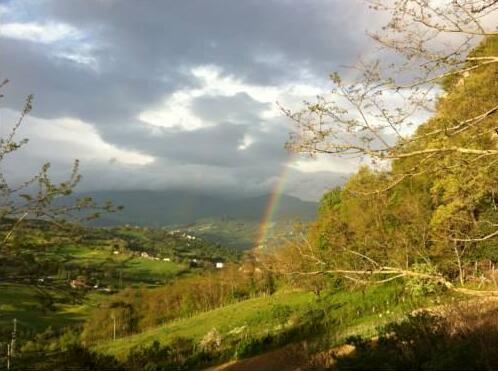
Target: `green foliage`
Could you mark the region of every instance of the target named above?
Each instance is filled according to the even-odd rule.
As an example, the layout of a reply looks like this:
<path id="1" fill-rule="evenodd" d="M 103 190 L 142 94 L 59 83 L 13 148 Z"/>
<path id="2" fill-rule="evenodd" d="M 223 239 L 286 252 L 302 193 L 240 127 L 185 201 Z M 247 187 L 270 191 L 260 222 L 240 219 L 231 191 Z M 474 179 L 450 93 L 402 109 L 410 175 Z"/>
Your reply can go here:
<path id="1" fill-rule="evenodd" d="M 399 157 L 392 161 L 390 170 L 384 167 L 377 170 L 365 166 L 352 176 L 343 187 L 331 190 L 322 197 L 318 219 L 307 229 L 305 242 L 287 244 L 281 253 L 277 253 L 276 264 L 289 272 L 372 271 L 384 266 L 417 271 L 432 267 L 427 273 L 436 277 L 440 274 L 449 281 L 456 279 L 477 279 L 474 267 L 489 260 L 488 266 L 498 263 L 496 227 L 498 223 L 498 169 L 495 152 L 498 147 L 496 120 L 497 112 L 492 110 L 498 101 L 498 68 L 495 62 L 447 79 L 444 85 L 445 94 L 440 96 L 437 102 L 435 115 L 417 128 L 405 145 L 398 147 Z M 487 37 L 472 54 L 478 56 L 496 56 L 498 37 Z M 315 276 L 291 275 L 289 280 L 300 287 L 308 288 L 324 286 L 324 280 Z M 434 291 L 438 288 L 426 280 L 409 279 L 407 283 L 414 294 L 423 295 Z M 455 148 L 466 150 L 490 151 L 489 155 L 474 155 L 451 150 Z M 429 158 L 412 154 L 437 149 Z M 356 275 L 352 278 L 367 282 L 375 277 Z M 487 272 L 485 278 L 492 281 L 491 272 Z M 476 119 L 487 110 L 492 113 Z M 375 279 L 382 280 L 389 277 L 378 275 Z M 461 123 L 473 122 L 468 127 Z"/>
<path id="2" fill-rule="evenodd" d="M 292 312 L 292 308 L 287 305 L 278 304 L 274 304 L 272 308 L 271 314 L 273 318 L 277 320 L 280 325 L 283 326 L 287 323 Z"/>
<path id="3" fill-rule="evenodd" d="M 331 210 L 337 209 L 341 201 L 341 187 L 337 187 L 330 190 L 323 195 L 320 201 L 319 206 L 319 213 L 323 213 L 327 212 Z"/>
<path id="4" fill-rule="evenodd" d="M 121 365 L 114 357 L 100 354 L 92 352 L 87 349 L 80 346 L 72 346 L 64 353 L 60 364 L 54 366 L 54 370 L 74 369 L 83 370 L 125 370 L 126 368 Z"/>
<path id="5" fill-rule="evenodd" d="M 180 337 L 176 337 L 168 345 L 162 346 L 157 340 L 149 347 L 138 347 L 131 350 L 126 362 L 126 367 L 135 370 L 146 370 L 150 371 L 157 370 L 167 370 L 171 369 L 180 370 L 190 370 L 195 361 L 197 355 L 192 339 Z"/>
<path id="6" fill-rule="evenodd" d="M 406 279 L 406 287 L 410 294 L 417 297 L 434 294 L 442 290 L 441 286 L 432 280 L 427 278 L 413 276 Z M 411 268 L 414 272 L 419 273 L 425 274 L 433 276 L 437 276 L 438 272 L 435 267 L 427 263 L 414 263 Z"/>

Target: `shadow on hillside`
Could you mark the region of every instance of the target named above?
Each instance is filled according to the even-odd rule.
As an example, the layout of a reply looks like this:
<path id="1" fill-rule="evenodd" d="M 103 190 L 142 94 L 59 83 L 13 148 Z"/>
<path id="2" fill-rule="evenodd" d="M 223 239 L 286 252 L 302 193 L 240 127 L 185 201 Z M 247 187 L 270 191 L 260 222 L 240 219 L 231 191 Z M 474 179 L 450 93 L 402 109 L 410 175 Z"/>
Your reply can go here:
<path id="1" fill-rule="evenodd" d="M 498 301 L 471 302 L 430 312 L 420 312 L 409 317 L 403 322 L 389 324 L 382 329 L 378 338 L 373 340 L 366 340 L 359 337 L 348 338 L 348 343 L 354 351 L 340 357 L 336 355 L 335 363 L 326 366 L 341 370 L 370 370 L 374 369 L 397 370 L 491 370 L 498 369 Z"/>

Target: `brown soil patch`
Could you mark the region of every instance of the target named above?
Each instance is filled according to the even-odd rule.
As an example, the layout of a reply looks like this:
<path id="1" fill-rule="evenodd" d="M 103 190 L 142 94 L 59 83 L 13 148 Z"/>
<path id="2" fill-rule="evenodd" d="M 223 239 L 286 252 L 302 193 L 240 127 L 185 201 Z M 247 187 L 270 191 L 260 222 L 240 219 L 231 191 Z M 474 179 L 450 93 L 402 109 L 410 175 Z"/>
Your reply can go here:
<path id="1" fill-rule="evenodd" d="M 302 370 L 304 366 L 307 362 L 308 356 L 306 348 L 306 343 L 302 343 L 298 344 L 293 344 L 252 357 L 219 365 L 208 369 L 210 371 L 255 371 L 271 371 L 276 370 L 287 371 Z"/>

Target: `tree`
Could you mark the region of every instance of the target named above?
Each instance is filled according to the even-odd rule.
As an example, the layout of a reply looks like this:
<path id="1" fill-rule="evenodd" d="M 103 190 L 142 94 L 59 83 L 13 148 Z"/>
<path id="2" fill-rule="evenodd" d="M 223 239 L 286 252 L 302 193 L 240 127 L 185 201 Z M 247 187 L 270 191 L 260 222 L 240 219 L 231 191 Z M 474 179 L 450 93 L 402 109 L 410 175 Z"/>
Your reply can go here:
<path id="1" fill-rule="evenodd" d="M 365 156 L 376 162 L 387 160 L 414 157 L 421 163 L 439 155 L 449 154 L 462 154 L 468 157 L 497 157 L 498 149 L 488 148 L 475 148 L 470 145 L 460 145 L 448 139 L 482 124 L 498 112 L 498 102 L 482 108 L 478 113 L 463 120 L 445 122 L 443 126 L 432 131 L 411 135 L 421 113 L 434 108 L 434 96 L 441 83 L 451 78 L 465 79 L 469 73 L 498 63 L 498 53 L 483 55 L 478 49 L 473 53 L 468 53 L 482 37 L 495 38 L 498 32 L 486 30 L 480 20 L 484 17 L 490 17 L 498 12 L 498 4 L 487 1 L 454 0 L 444 2 L 432 0 L 408 0 L 396 1 L 390 6 L 385 4 L 390 2 L 371 0 L 372 7 L 390 11 L 392 16 L 391 21 L 385 26 L 383 34 L 371 34 L 372 38 L 382 46 L 396 53 L 395 60 L 387 65 L 378 60 L 371 63 L 360 62 L 356 67 L 358 79 L 354 81 L 343 81 L 338 72 L 329 76 L 333 85 L 331 96 L 320 96 L 316 102 L 307 104 L 303 110 L 297 112 L 285 111 L 296 124 L 296 128 L 286 146 L 293 151 L 314 154 L 323 153 L 347 156 Z M 450 39 L 454 45 L 438 42 L 449 34 L 458 34 Z M 426 148 L 418 148 L 417 143 L 429 144 Z"/>
<path id="2" fill-rule="evenodd" d="M 73 226 L 78 222 L 91 220 L 99 217 L 102 212 L 110 212 L 117 211 L 121 207 L 115 207 L 109 202 L 102 205 L 97 204 L 90 197 L 78 198 L 72 200 L 68 199 L 82 178 L 79 172 L 79 161 L 75 160 L 68 179 L 59 183 L 54 183 L 49 177 L 50 163 L 45 163 L 37 173 L 19 184 L 12 184 L 5 175 L 3 167 L 8 159 L 28 143 L 28 139 L 24 138 L 18 139 L 18 131 L 26 117 L 31 112 L 33 101 L 33 95 L 28 96 L 18 119 L 13 125 L 9 133 L 4 137 L 0 138 L 0 176 L 0 220 L 1 224 L 0 245 L 0 256 L 8 256 L 13 254 L 17 246 L 15 237 L 18 235 L 24 224 L 42 222 L 42 225 L 48 224 L 52 226 L 61 227 Z M 5 80 L 0 85 L 0 89 L 4 88 L 9 80 Z"/>
<path id="3" fill-rule="evenodd" d="M 353 279 L 363 279 L 367 273 L 385 280 L 395 277 L 429 274 L 412 270 L 417 259 L 438 265 L 440 274 L 433 278 L 449 286 L 454 273 L 464 282 L 466 258 L 476 251 L 482 251 L 485 244 L 498 238 L 497 194 L 498 128 L 498 32 L 495 25 L 498 8 L 498 1 L 454 0 L 403 0 L 389 1 L 367 0 L 373 9 L 390 12 L 391 18 L 381 32 L 369 34 L 380 47 L 381 59 L 367 62 L 363 61 L 354 67 L 357 72 L 355 80 L 346 81 L 336 72 L 330 76 L 332 87 L 330 95 L 318 97 L 315 102 L 307 102 L 302 110 L 295 112 L 283 109 L 295 127 L 286 146 L 291 151 L 313 155 L 324 154 L 346 157 L 359 157 L 369 160 L 372 170 L 351 180 L 341 193 L 341 211 L 335 214 L 350 232 L 338 232 L 347 238 L 346 247 L 333 243 L 333 254 L 350 250 L 346 255 L 355 255 L 357 259 L 336 259 L 329 272 L 341 272 Z M 399 258 L 401 244 L 412 247 L 403 264 Z M 343 214 L 359 205 L 355 219 Z M 368 238 L 368 246 L 361 248 L 361 238 Z M 362 222 L 362 216 L 373 225 Z M 402 216 L 408 211 L 409 218 Z"/>

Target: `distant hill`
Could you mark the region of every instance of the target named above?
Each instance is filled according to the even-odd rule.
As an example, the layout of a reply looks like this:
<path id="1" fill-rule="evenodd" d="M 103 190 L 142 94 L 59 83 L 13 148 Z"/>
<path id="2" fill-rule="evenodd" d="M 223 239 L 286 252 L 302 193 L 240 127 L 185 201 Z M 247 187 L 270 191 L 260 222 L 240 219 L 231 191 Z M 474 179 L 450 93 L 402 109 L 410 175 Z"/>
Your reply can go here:
<path id="1" fill-rule="evenodd" d="M 247 220 L 228 218 L 210 218 L 206 219 L 202 219 L 193 224 L 178 226 L 174 228 L 202 238 L 207 241 L 220 244 L 223 246 L 240 250 L 246 250 L 262 244 L 268 246 L 280 243 L 285 239 L 292 238 L 295 225 L 295 220 L 287 220 L 283 219 L 271 222 L 266 225 L 264 235 L 261 235 L 262 222 L 258 220 Z"/>
<path id="2" fill-rule="evenodd" d="M 123 205 L 125 210 L 105 216 L 98 221 L 98 225 L 115 225 L 126 224 L 155 227 L 160 226 L 190 224 L 206 218 L 227 218 L 254 221 L 258 221 L 263 218 L 271 195 L 243 198 L 232 198 L 182 191 L 155 191 L 136 190 L 132 191 L 100 191 L 83 195 L 92 197 L 98 202 L 104 202 L 110 200 L 116 205 Z M 308 220 L 313 219 L 316 215 L 317 203 L 304 201 L 292 196 L 281 195 L 276 209 L 273 215 L 275 220 L 287 220 L 291 219 Z"/>

